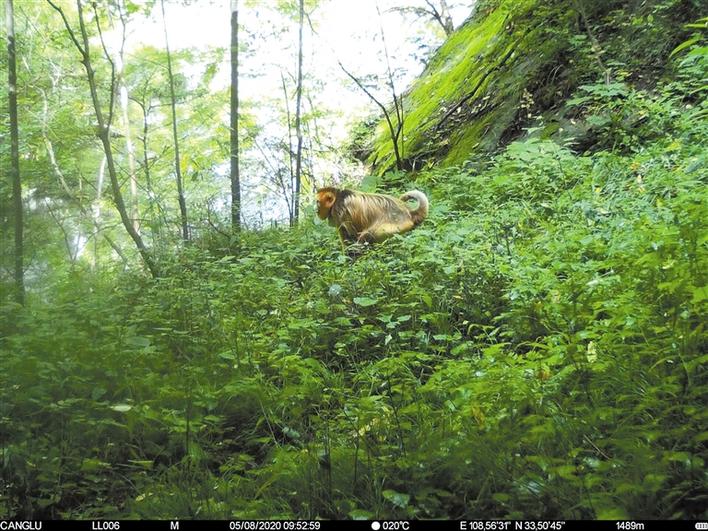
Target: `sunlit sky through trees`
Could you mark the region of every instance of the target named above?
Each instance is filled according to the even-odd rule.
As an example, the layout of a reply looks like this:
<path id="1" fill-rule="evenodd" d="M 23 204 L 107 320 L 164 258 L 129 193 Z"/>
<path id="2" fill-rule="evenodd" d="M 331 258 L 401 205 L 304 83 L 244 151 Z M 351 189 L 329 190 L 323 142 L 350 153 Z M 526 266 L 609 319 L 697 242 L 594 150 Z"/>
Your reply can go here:
<path id="1" fill-rule="evenodd" d="M 394 10 L 399 7 L 426 6 L 422 0 L 324 0 L 317 3 L 305 2 L 309 17 L 304 30 L 304 97 L 308 112 L 311 104 L 320 114 L 317 126 L 322 145 L 313 158 L 314 185 L 357 179 L 364 175 L 364 168 L 345 163 L 342 158 L 326 152 L 328 146 L 334 150 L 345 142 L 353 123 L 377 112 L 377 108 L 340 68 L 338 61 L 360 79 L 369 79 L 373 94 L 388 105 L 391 101 L 390 90 L 385 86 L 386 62 L 381 34 L 382 28 L 398 93 L 424 69 L 424 62 L 445 37 L 442 28 L 432 20 Z M 243 107 L 252 112 L 263 136 L 273 138 L 286 136 L 285 113 L 282 79 L 288 80 L 290 111 L 294 116 L 298 34 L 296 1 L 290 14 L 279 8 L 284 2 L 262 1 L 239 2 L 240 49 L 239 94 Z M 171 1 L 165 3 L 170 46 L 173 51 L 190 48 L 200 51 L 219 48 L 224 49 L 220 68 L 211 85 L 214 91 L 226 89 L 229 83 L 230 4 L 228 0 L 181 2 Z M 265 174 L 273 165 L 257 160 L 266 156 L 261 151 L 242 154 L 243 171 L 244 216 L 254 223 L 283 218 L 284 209 Z M 129 54 L 145 45 L 164 48 L 161 10 L 158 2 L 149 17 L 137 17 L 129 24 L 126 46 Z M 449 2 L 455 27 L 470 14 L 472 2 Z M 180 70 L 195 79 L 203 73 L 205 65 L 180 63 Z M 118 46 L 118 32 L 113 32 L 111 46 Z M 228 115 L 218 118 L 228 125 Z M 224 175 L 229 171 L 225 160 Z"/>

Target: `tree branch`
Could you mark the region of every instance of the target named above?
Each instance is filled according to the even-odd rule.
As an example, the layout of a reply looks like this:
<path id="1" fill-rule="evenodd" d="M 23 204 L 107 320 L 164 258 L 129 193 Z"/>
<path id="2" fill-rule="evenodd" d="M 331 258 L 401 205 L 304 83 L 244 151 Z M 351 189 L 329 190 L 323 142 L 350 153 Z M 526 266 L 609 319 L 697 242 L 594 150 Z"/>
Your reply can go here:
<path id="1" fill-rule="evenodd" d="M 395 136 L 395 142 L 397 143 L 400 134 L 403 127 L 402 95 L 400 98 L 400 103 L 397 98 L 393 76 L 392 70 L 390 64 L 390 58 L 388 53 L 384 30 L 383 28 L 381 14 L 379 7 L 377 2 L 376 7 L 379 20 L 380 32 L 386 60 L 388 79 L 388 84 L 392 94 L 397 121 L 397 126 Z"/>
<path id="2" fill-rule="evenodd" d="M 398 149 L 398 134 L 394 128 L 390 114 L 386 108 L 365 86 L 362 82 L 347 70 L 338 59 L 338 64 L 348 77 L 352 79 L 382 111 L 388 126 L 394 148 L 394 154 L 396 158 L 396 162 L 398 170 L 402 169 L 402 163 Z"/>
<path id="3" fill-rule="evenodd" d="M 111 67 L 111 79 L 110 88 L 111 86 L 108 114 L 106 123 L 107 129 L 111 127 L 113 115 L 115 94 L 116 90 L 116 85 L 115 81 L 116 77 L 116 71 L 115 64 L 111 57 L 104 40 L 102 30 L 101 28 L 96 4 L 94 2 L 93 6 L 95 22 L 104 54 Z M 123 25 L 122 41 L 121 48 L 121 55 L 125 42 L 125 25 Z"/>
<path id="4" fill-rule="evenodd" d="M 81 46 L 74 33 L 62 9 L 50 0 L 46 0 L 49 5 L 59 13 L 63 20 L 63 22 L 72 40 L 79 51 L 84 58 L 87 56 L 87 51 Z"/>

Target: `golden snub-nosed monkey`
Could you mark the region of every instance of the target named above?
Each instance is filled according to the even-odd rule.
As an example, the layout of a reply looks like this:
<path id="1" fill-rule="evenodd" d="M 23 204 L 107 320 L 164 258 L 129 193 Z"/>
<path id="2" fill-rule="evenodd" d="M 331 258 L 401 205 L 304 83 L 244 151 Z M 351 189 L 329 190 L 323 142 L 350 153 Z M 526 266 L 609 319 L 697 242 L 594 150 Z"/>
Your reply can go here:
<path id="1" fill-rule="evenodd" d="M 342 241 L 366 243 L 379 242 L 393 235 L 409 231 L 418 225 L 427 217 L 429 206 L 428 199 L 424 193 L 416 190 L 408 192 L 398 198 L 388 195 L 367 193 L 325 186 L 317 191 L 317 211 L 319 219 L 328 220 L 329 224 L 336 227 Z M 415 199 L 419 205 L 412 210 L 404 201 Z"/>

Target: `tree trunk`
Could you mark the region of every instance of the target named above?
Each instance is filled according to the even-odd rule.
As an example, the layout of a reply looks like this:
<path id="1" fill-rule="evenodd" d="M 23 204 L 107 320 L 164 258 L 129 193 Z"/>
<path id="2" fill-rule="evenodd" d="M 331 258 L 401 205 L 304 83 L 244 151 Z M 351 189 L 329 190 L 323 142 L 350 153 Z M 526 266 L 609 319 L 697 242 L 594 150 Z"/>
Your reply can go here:
<path id="1" fill-rule="evenodd" d="M 61 16 L 65 26 L 74 44 L 82 57 L 82 63 L 85 69 L 97 122 L 97 135 L 101 141 L 104 152 L 113 194 L 113 200 L 119 213 L 122 224 L 135 244 L 145 264 L 153 277 L 159 276 L 159 271 L 151 254 L 145 245 L 141 237 L 134 228 L 126 210 L 114 161 L 110 141 L 110 130 L 113 113 L 115 86 L 115 67 L 104 45 L 104 52 L 111 65 L 110 100 L 108 108 L 108 118 L 104 117 L 98 97 L 95 75 L 90 58 L 89 40 L 85 25 L 81 0 L 77 0 L 77 6 L 82 44 L 78 41 L 62 9 L 50 0 L 46 0 Z M 97 14 L 95 20 L 98 28 L 102 46 L 104 43 Z"/>
<path id="2" fill-rule="evenodd" d="M 118 84 L 122 126 L 125 139 L 129 173 L 130 191 L 130 215 L 135 230 L 140 234 L 139 208 L 138 195 L 138 186 L 136 170 L 135 150 L 130 127 L 129 112 L 129 95 L 127 86 L 124 75 L 125 69 L 125 36 L 119 51 L 116 55 L 116 59 L 118 63 Z M 118 4 L 123 37 L 125 34 L 127 25 L 125 0 L 120 0 Z"/>
<path id="3" fill-rule="evenodd" d="M 295 173 L 294 160 L 295 152 L 292 143 L 293 130 L 289 102 L 289 96 L 287 90 L 286 81 L 282 71 L 280 73 L 286 114 L 288 142 L 287 147 L 289 179 L 289 188 L 286 188 L 283 176 L 276 172 L 277 178 L 281 186 L 283 192 L 283 196 L 288 206 L 288 218 L 289 226 L 294 226 L 294 213 L 291 204 L 294 198 L 295 184 Z"/>
<path id="4" fill-rule="evenodd" d="M 301 184 L 302 160 L 302 148 L 303 142 L 301 120 L 301 109 L 303 77 L 303 33 L 304 11 L 304 0 L 299 0 L 299 32 L 298 55 L 298 74 L 296 104 L 296 121 L 295 126 L 296 130 L 297 142 L 295 175 L 295 193 L 293 202 L 294 208 L 294 222 L 297 223 L 299 216 L 299 208 Z"/>
<path id="5" fill-rule="evenodd" d="M 287 90 L 286 81 L 281 69 L 280 73 L 281 79 L 281 83 L 283 90 L 284 103 L 285 105 L 288 136 L 288 166 L 290 175 L 291 193 L 294 188 L 295 176 L 293 155 L 294 157 L 294 152 L 292 144 L 292 122 L 289 104 L 289 96 Z M 290 224 L 292 225 L 292 219 L 290 219 Z"/>
<path id="6" fill-rule="evenodd" d="M 24 281 L 23 246 L 23 217 L 22 190 L 19 163 L 19 144 L 17 98 L 16 57 L 13 0 L 6 0 L 5 5 L 7 39 L 8 61 L 8 80 L 10 127 L 11 174 L 15 231 L 14 242 L 15 258 L 14 262 L 15 300 L 20 304 L 24 305 L 25 295 Z"/>
<path id="7" fill-rule="evenodd" d="M 97 243 L 99 234 L 103 229 L 100 224 L 101 212 L 100 204 L 104 182 L 106 163 L 105 154 L 99 167 L 96 185 L 96 198 L 91 210 L 85 207 L 81 199 L 81 188 L 77 194 L 71 190 L 57 161 L 53 145 L 49 137 L 48 122 L 49 103 L 46 91 L 40 88 L 43 100 L 42 120 L 41 129 L 48 158 L 51 166 L 64 192 L 71 202 L 75 204 L 84 217 L 91 220 L 94 227 L 92 236 Z M 117 245 L 107 234 L 102 234 L 104 238 L 125 263 L 127 263 L 126 257 Z M 91 265 L 92 271 L 97 265 L 97 247 L 93 246 L 95 250 Z M 56 91 L 56 84 L 53 78 L 52 86 Z M 48 202 L 46 207 L 50 209 Z"/>
<path id="8" fill-rule="evenodd" d="M 168 38 L 164 4 L 164 0 L 161 0 L 161 5 L 163 17 L 163 25 L 165 37 L 170 94 L 171 102 L 172 124 L 175 158 L 175 171 L 181 222 L 182 234 L 183 241 L 189 241 L 189 236 L 186 203 L 182 183 L 182 178 L 180 162 L 179 145 L 177 129 L 176 110 L 176 101 L 174 89 L 174 82 Z"/>
<path id="9" fill-rule="evenodd" d="M 138 191 L 135 156 L 135 151 L 130 130 L 130 126 L 128 110 L 128 92 L 125 83 L 121 80 L 119 87 L 119 95 L 121 110 L 121 116 L 122 126 L 126 144 L 126 151 L 128 162 L 130 189 L 130 216 L 133 222 L 133 226 L 138 233 L 140 232 L 139 224 L 138 205 Z"/>
<path id="10" fill-rule="evenodd" d="M 130 216 L 133 222 L 133 226 L 138 233 L 140 233 L 138 207 L 138 190 L 136 170 L 135 150 L 131 135 L 128 108 L 128 92 L 125 83 L 121 82 L 119 87 L 120 93 L 121 116 L 126 145 L 126 150 L 128 161 L 130 188 Z"/>
<path id="11" fill-rule="evenodd" d="M 151 111 L 151 105 L 144 102 L 148 99 L 143 92 L 142 100 L 135 98 L 130 98 L 139 105 L 142 111 L 142 120 L 143 128 L 141 137 L 143 161 L 142 163 L 144 170 L 146 188 L 148 200 L 147 209 L 147 216 L 152 222 L 153 241 L 160 240 L 163 227 L 169 227 L 168 218 L 159 200 L 158 194 L 154 191 L 150 169 L 149 147 L 149 115 Z M 158 222 L 155 222 L 155 211 L 157 211 Z"/>
<path id="12" fill-rule="evenodd" d="M 240 219 L 241 213 L 240 180 L 239 169 L 238 106 L 238 0 L 231 0 L 231 84 L 230 107 L 230 157 L 231 207 L 232 231 L 239 231 L 241 227 Z"/>

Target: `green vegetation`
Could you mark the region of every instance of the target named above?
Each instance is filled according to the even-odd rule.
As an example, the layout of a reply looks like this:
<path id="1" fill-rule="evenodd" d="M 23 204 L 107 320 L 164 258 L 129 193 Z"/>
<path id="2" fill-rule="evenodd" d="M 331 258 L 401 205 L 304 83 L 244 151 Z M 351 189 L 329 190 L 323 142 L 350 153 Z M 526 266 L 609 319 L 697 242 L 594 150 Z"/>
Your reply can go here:
<path id="1" fill-rule="evenodd" d="M 586 1 L 489 0 L 478 2 L 474 17 L 444 43 L 404 97 L 403 153 L 407 168 L 418 169 L 435 165 L 459 165 L 473 152 L 491 152 L 523 132 L 523 128 L 538 120 L 550 135 L 569 128 L 563 103 L 583 83 L 592 83 L 603 77 L 616 81 L 628 81 L 647 86 L 666 74 L 668 54 L 686 37 L 685 25 L 706 14 L 699 10 L 699 2 L 672 0 L 629 2 L 614 0 Z M 368 159 L 382 172 L 394 167 L 395 160 L 388 131 L 383 120 L 378 126 Z"/>
<path id="2" fill-rule="evenodd" d="M 415 175 L 415 185 L 431 196 L 431 217 L 411 233 L 370 248 L 353 260 L 342 253 L 333 229 L 306 221 L 291 230 L 245 231 L 238 236 L 205 231 L 190 246 L 155 250 L 163 274 L 156 280 L 131 270 L 91 272 L 79 262 L 46 275 L 45 287 L 29 292 L 25 308 L 5 299 L 0 306 L 0 461 L 4 490 L 0 490 L 0 518 L 586 518 L 629 519 L 708 518 L 707 291 L 708 52 L 701 20 L 664 57 L 664 80 L 644 87 L 630 70 L 619 80 L 580 83 L 552 110 L 557 119 L 523 131 L 494 155 L 460 146 L 501 140 L 484 125 L 500 121 L 496 110 L 457 129 L 441 163 Z M 461 49 L 458 61 L 469 61 L 503 24 L 502 10 L 491 8 L 490 15 L 464 26 L 443 48 Z M 409 115 L 408 127 L 435 111 L 422 101 Z M 387 157 L 384 138 L 377 146 L 379 161 Z M 456 61 L 448 75 L 464 75 Z"/>
<path id="3" fill-rule="evenodd" d="M 663 137 L 626 156 L 604 151 L 584 157 L 556 144 L 532 139 L 512 144 L 505 153 L 469 172 L 456 168 L 427 173 L 418 181 L 432 192 L 433 216 L 420 229 L 369 251 L 354 262 L 340 254 L 331 231 L 323 227 L 249 234 L 234 248 L 216 239 L 179 254 L 165 278 L 152 282 L 123 274 L 107 280 L 78 271 L 59 280 L 26 310 L 4 305 L 2 400 L 5 480 L 9 485 L 2 516 L 261 517 L 496 517 L 629 518 L 706 517 L 706 407 L 706 202 L 701 193 L 708 163 L 700 138 L 706 138 L 705 106 L 686 107 L 677 97 L 636 94 L 654 109 L 645 128 L 665 127 L 662 116 L 674 116 Z"/>

